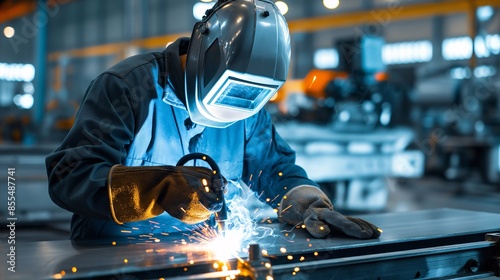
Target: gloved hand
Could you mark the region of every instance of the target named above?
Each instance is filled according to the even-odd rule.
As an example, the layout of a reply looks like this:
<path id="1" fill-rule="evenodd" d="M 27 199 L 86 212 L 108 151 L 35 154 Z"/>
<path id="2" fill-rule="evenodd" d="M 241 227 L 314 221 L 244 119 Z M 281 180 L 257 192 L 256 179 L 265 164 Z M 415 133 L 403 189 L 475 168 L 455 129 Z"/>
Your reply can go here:
<path id="1" fill-rule="evenodd" d="M 172 216 L 186 223 L 193 224 L 207 220 L 211 214 L 220 210 L 223 202 L 222 194 L 226 184 L 225 179 L 214 171 L 204 167 L 180 166 L 145 166 L 131 167 L 119 165 L 114 165 L 108 175 L 108 189 L 112 216 L 115 222 L 121 224 L 125 222 L 139 221 L 154 217 L 166 211 Z"/>
<path id="2" fill-rule="evenodd" d="M 345 216 L 333 210 L 333 205 L 326 195 L 318 188 L 313 186 L 298 186 L 288 192 L 281 202 L 279 212 L 279 217 L 280 221 L 295 225 L 303 222 L 308 232 L 316 238 L 324 238 L 328 236 L 332 230 L 341 232 L 349 236 L 361 239 L 378 238 L 382 231 L 374 225 L 362 219 L 353 217 Z"/>

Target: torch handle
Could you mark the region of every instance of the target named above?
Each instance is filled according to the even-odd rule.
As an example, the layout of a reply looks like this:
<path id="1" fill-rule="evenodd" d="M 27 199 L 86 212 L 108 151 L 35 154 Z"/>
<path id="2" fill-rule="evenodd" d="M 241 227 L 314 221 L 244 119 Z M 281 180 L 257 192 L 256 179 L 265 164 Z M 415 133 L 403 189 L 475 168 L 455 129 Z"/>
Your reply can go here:
<path id="1" fill-rule="evenodd" d="M 188 161 L 193 160 L 199 159 L 207 162 L 212 169 L 216 175 L 220 177 L 221 182 L 224 182 L 225 179 L 223 177 L 218 166 L 215 161 L 209 156 L 205 154 L 201 153 L 192 153 L 182 157 L 177 163 L 176 165 L 179 166 L 185 165 Z M 216 190 L 221 198 L 223 203 L 221 210 L 215 214 L 215 218 L 218 225 L 219 232 L 223 234 L 225 230 L 225 223 L 227 219 L 227 207 L 225 199 L 223 194 L 223 190 L 221 188 L 220 190 Z"/>

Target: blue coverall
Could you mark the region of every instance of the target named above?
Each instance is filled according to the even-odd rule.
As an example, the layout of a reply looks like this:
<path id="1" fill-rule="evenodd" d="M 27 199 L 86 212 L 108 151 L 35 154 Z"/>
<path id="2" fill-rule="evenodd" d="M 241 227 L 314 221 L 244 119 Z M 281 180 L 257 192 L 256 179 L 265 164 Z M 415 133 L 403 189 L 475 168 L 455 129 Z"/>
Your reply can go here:
<path id="1" fill-rule="evenodd" d="M 276 132 L 268 112 L 262 110 L 254 116 L 223 129 L 204 127 L 191 123 L 184 101 L 184 78 L 179 55 L 186 54 L 189 42 L 189 38 L 180 38 L 161 52 L 150 52 L 125 59 L 98 76 L 90 85 L 86 93 L 72 128 L 59 147 L 46 158 L 50 195 L 53 201 L 61 207 L 74 213 L 71 226 L 71 239 L 90 239 L 137 234 L 169 232 L 189 230 L 190 226 L 164 213 L 149 220 L 118 225 L 112 220 L 107 187 L 107 179 L 110 168 L 116 164 L 131 166 L 173 165 L 184 155 L 194 152 L 206 153 L 216 161 L 226 179 L 235 181 L 242 180 L 265 201 L 268 197 L 270 206 L 276 207 L 285 193 L 299 185 L 318 185 L 309 179 L 303 169 L 295 164 L 295 153 Z"/>

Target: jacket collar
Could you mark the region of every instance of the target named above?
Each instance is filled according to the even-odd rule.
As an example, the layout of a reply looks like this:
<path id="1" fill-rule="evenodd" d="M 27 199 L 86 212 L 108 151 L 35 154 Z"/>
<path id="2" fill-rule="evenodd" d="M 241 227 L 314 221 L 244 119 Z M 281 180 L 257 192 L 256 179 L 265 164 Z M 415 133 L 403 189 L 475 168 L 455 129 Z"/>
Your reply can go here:
<path id="1" fill-rule="evenodd" d="M 163 98 L 162 96 L 162 101 L 169 105 L 182 109 L 187 110 L 187 109 L 183 102 L 178 98 L 176 93 L 172 87 L 169 81 L 165 87 L 164 86 Z"/>
<path id="2" fill-rule="evenodd" d="M 183 37 L 178 39 L 169 45 L 167 47 L 164 51 L 164 55 L 166 71 L 166 83 L 164 88 L 164 92 L 162 100 L 168 104 L 179 108 L 186 109 L 185 103 L 184 74 L 181 65 L 180 56 L 187 53 L 190 39 L 186 37 Z"/>

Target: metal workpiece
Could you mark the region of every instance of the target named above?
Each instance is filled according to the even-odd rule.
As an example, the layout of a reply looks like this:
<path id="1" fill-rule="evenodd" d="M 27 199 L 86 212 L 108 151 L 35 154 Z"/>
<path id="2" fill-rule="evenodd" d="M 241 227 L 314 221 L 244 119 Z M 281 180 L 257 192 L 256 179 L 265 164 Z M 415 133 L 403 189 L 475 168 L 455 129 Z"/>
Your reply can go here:
<path id="1" fill-rule="evenodd" d="M 248 280 L 269 280 L 273 276 L 272 271 L 271 263 L 269 259 L 262 256 L 261 250 L 259 244 L 250 244 L 249 246 L 248 259 L 245 261 L 239 261 L 237 267 L 240 272 L 237 279 Z"/>
<path id="2" fill-rule="evenodd" d="M 16 273 L 7 274 L 7 279 L 218 279 L 228 277 L 235 279 L 433 279 L 476 279 L 498 275 L 499 259 L 497 236 L 492 234 L 500 232 L 500 214 L 449 209 L 430 210 L 364 215 L 358 216 L 379 226 L 383 231 L 381 238 L 361 240 L 334 233 L 326 239 L 315 239 L 304 229 L 278 223 L 265 223 L 257 225 L 267 230 L 267 235 L 235 245 L 226 240 L 210 242 L 201 242 L 190 238 L 190 233 L 184 232 L 166 235 L 151 235 L 131 236 L 113 240 L 92 240 L 81 242 L 67 240 L 16 244 Z M 9 245 L 1 242 L 0 250 L 5 253 Z M 5 262 L 0 262 L 0 269 L 6 272 Z M 222 251 L 229 251 L 228 257 L 221 257 Z M 255 278 L 256 273 L 270 278 Z"/>

